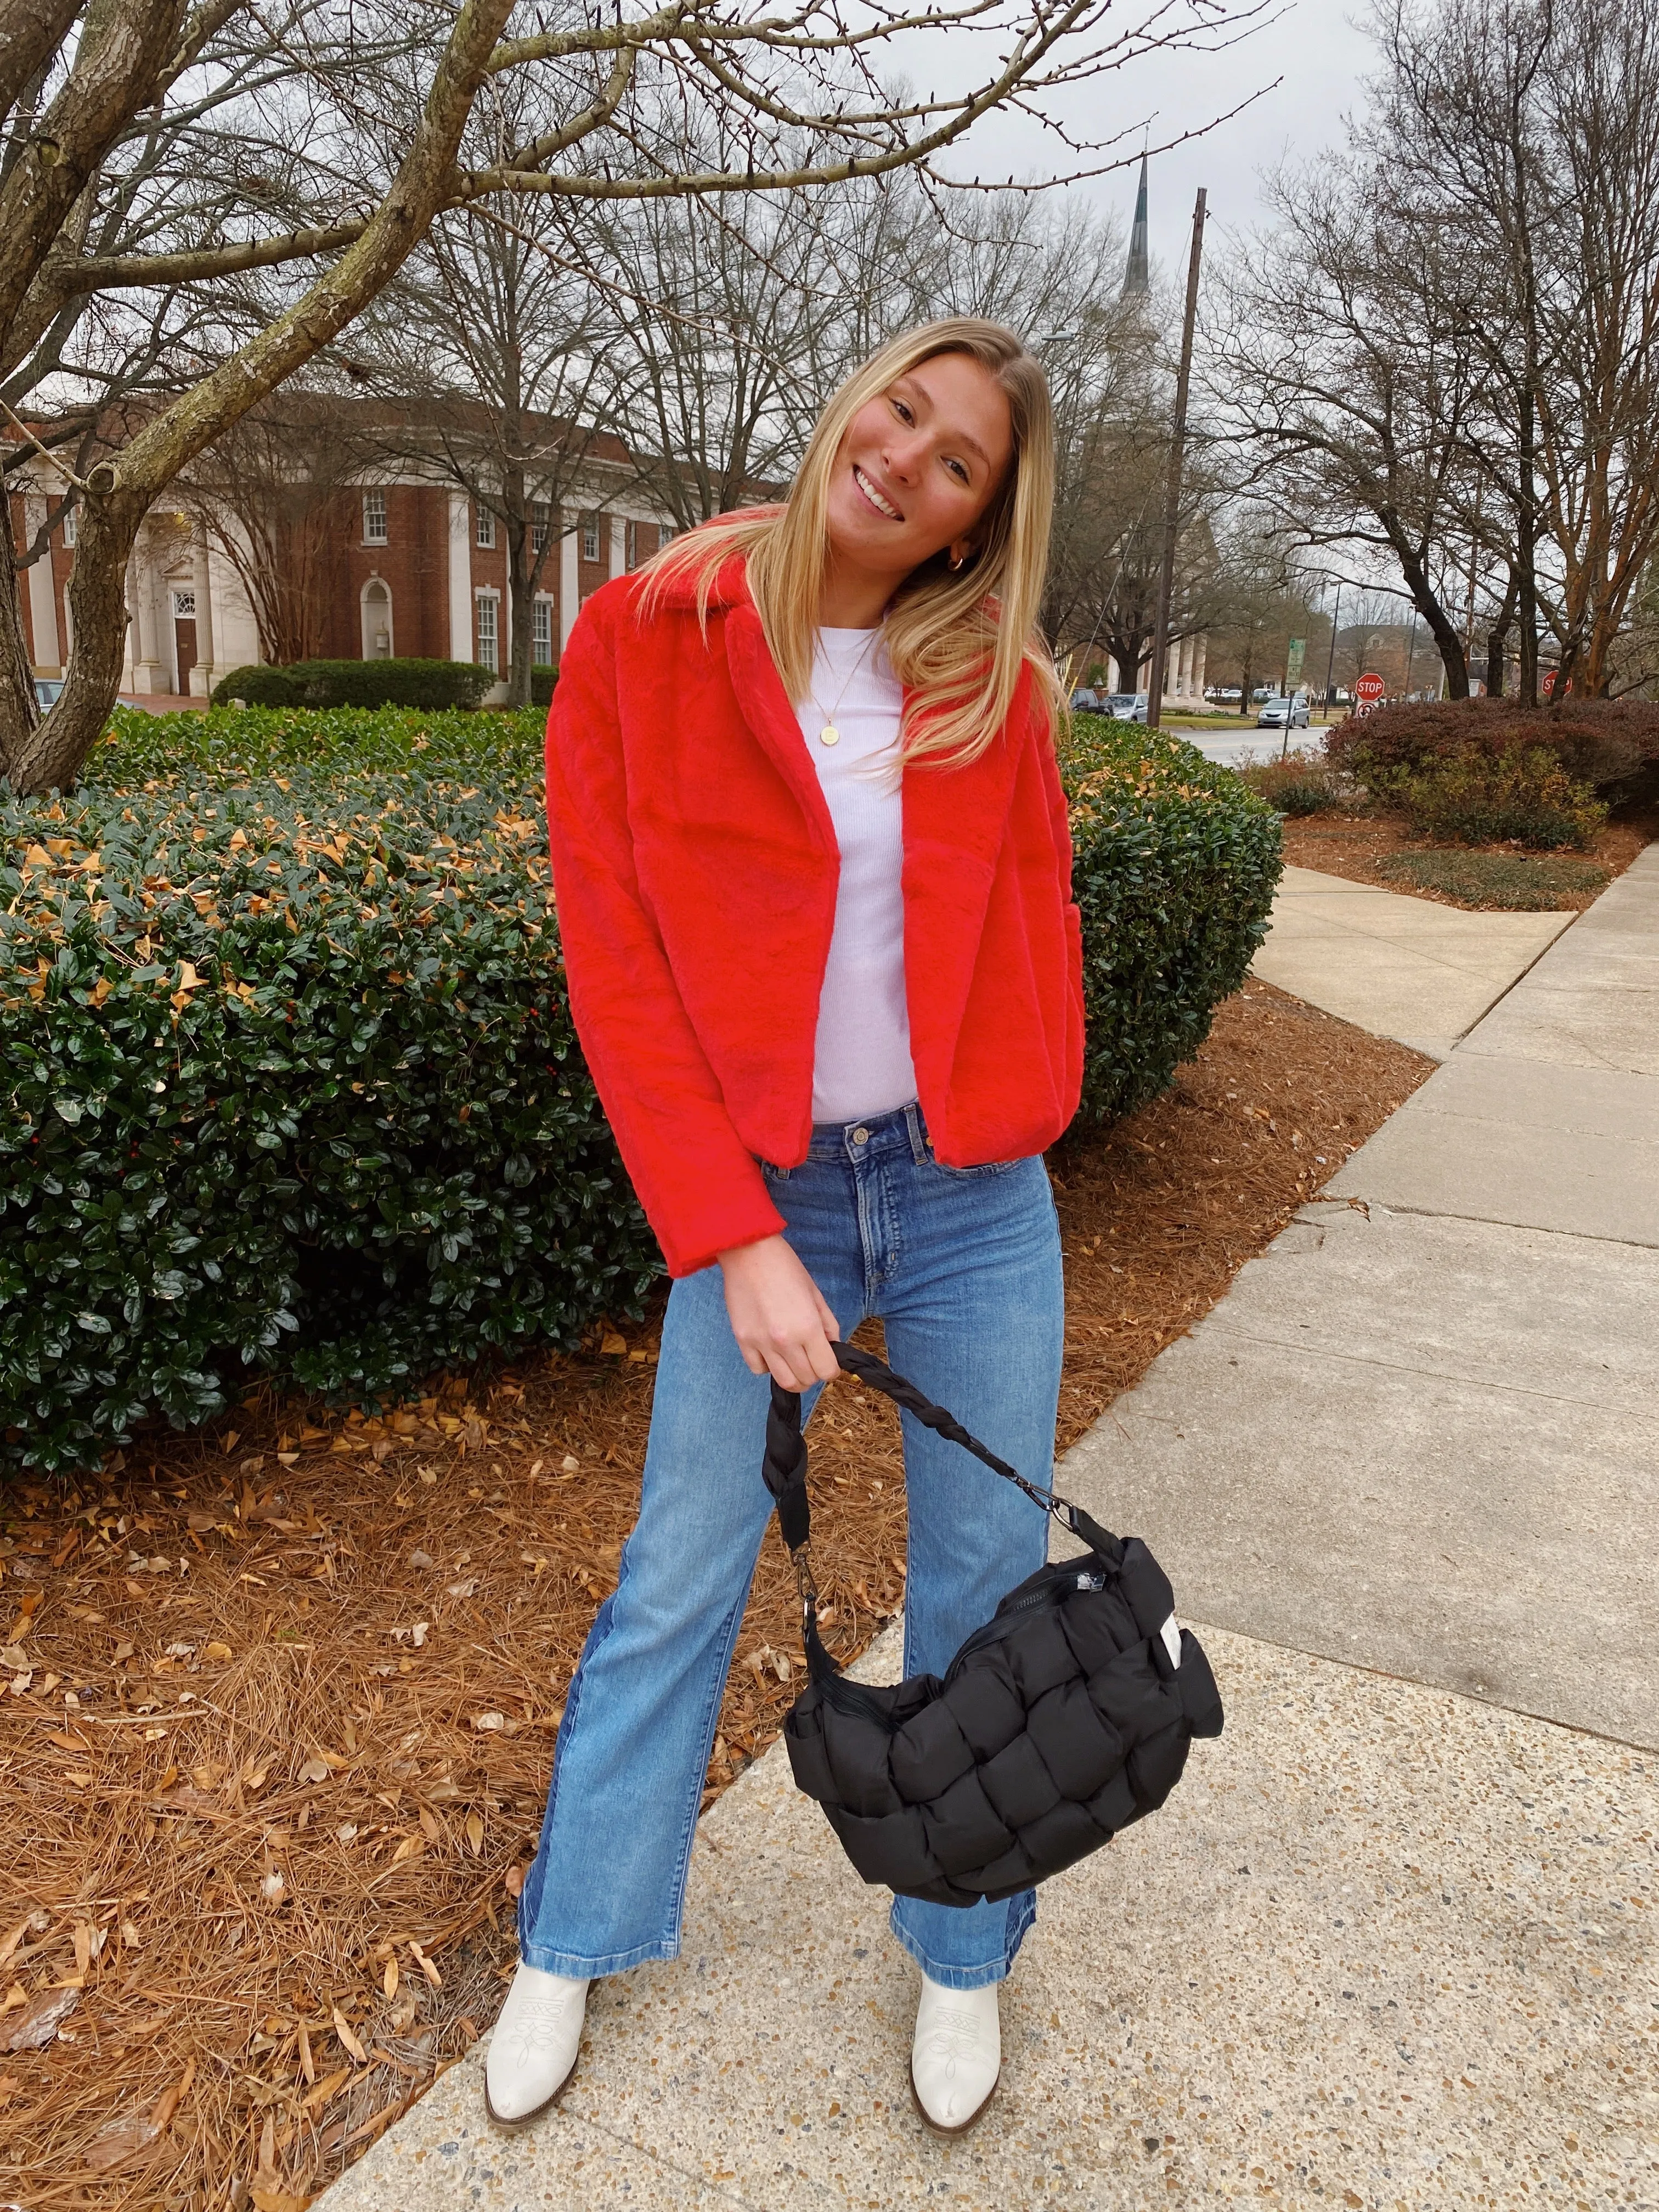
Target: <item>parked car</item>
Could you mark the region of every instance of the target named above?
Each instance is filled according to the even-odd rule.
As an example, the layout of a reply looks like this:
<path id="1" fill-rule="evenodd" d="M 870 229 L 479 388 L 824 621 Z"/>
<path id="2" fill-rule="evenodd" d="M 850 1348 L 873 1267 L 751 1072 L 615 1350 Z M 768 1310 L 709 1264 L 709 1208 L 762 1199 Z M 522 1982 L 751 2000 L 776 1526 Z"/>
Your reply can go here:
<path id="1" fill-rule="evenodd" d="M 1307 728 L 1310 720 L 1310 704 L 1307 692 L 1298 692 L 1291 698 L 1281 696 L 1270 696 L 1261 704 L 1255 724 L 1256 728 Z"/>
<path id="2" fill-rule="evenodd" d="M 1144 692 L 1109 694 L 1103 700 L 1102 712 L 1115 719 L 1142 723 L 1146 721 L 1149 694 Z"/>
<path id="3" fill-rule="evenodd" d="M 33 679 L 38 705 L 43 712 L 54 705 L 64 689 L 64 679 L 37 677 Z"/>
<path id="4" fill-rule="evenodd" d="M 1106 711 L 1101 697 L 1091 686 L 1085 685 L 1074 691 L 1070 699 L 1070 711 L 1093 714 L 1101 714 Z"/>

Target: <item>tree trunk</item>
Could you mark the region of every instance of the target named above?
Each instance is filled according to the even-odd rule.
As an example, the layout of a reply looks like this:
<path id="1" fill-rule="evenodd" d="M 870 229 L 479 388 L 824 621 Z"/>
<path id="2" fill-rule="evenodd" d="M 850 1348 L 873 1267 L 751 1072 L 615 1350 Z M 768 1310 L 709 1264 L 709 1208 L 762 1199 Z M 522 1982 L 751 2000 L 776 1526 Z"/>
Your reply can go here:
<path id="1" fill-rule="evenodd" d="M 1488 632 L 1486 651 L 1486 690 L 1489 696 L 1500 699 L 1504 696 L 1507 636 L 1515 617 L 1519 590 L 1518 572 L 1512 568 L 1505 595 Z"/>
<path id="2" fill-rule="evenodd" d="M 1529 380 L 1524 384 L 1521 396 L 1518 447 L 1520 497 L 1517 514 L 1517 574 L 1520 632 L 1518 699 L 1523 708 L 1537 708 L 1539 694 L 1536 547 L 1538 531 L 1535 473 L 1535 428 L 1533 390 Z"/>
<path id="3" fill-rule="evenodd" d="M 11 726 L 12 698 L 0 699 L 0 741 L 5 747 L 5 768 L 15 791 L 33 794 L 70 788 L 89 747 L 103 729 L 118 697 L 127 623 L 125 587 L 126 564 L 149 502 L 147 496 L 100 487 L 82 500 L 76 556 L 68 589 L 75 641 L 64 692 L 45 717 L 27 732 Z"/>
<path id="4" fill-rule="evenodd" d="M 20 586 L 23 572 L 8 557 L 3 581 L 0 583 L 0 772 L 9 775 L 16 787 L 14 763 L 31 740 L 40 719 L 31 663 L 24 632 Z"/>
<path id="5" fill-rule="evenodd" d="M 1241 716 L 1248 720 L 1250 712 L 1250 696 L 1253 671 L 1252 666 L 1252 647 L 1247 643 L 1243 654 L 1241 675 Z"/>

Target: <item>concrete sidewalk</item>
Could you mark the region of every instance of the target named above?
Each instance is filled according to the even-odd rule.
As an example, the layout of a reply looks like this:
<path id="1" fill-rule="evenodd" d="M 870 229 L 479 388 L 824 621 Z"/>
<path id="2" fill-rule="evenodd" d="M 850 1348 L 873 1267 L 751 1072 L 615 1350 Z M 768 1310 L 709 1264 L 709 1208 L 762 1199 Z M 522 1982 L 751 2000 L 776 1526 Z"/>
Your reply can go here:
<path id="1" fill-rule="evenodd" d="M 1553 946 L 1331 1187 L 1066 1456 L 1060 1485 L 1111 1524 L 1151 1540 L 1205 1638 L 1229 1705 L 1224 1737 L 1194 1747 L 1187 1780 L 1162 1814 L 1044 1888 L 1040 1919 L 1004 1996 L 1005 2081 L 984 2123 L 958 2145 L 928 2137 L 910 2110 L 905 2069 L 916 1978 L 776 1748 L 719 1801 L 698 1831 L 683 1959 L 597 1988 L 580 2071 L 556 2113 L 521 2137 L 493 2135 L 482 2118 L 480 2051 L 455 2068 L 324 2200 L 329 2212 L 579 2212 L 620 2208 L 1069 2207 L 1097 2212 L 1259 2203 L 1297 2208 L 1659 2207 L 1659 2035 L 1654 2018 L 1659 1651 L 1653 1567 L 1659 1480 L 1659 847 Z M 895 1665 L 890 1637 L 866 1663 Z"/>
<path id="2" fill-rule="evenodd" d="M 1287 867 L 1275 898 L 1269 935 L 1252 964 L 1252 974 L 1346 1020 L 1442 1060 L 1576 918 L 1571 912 L 1528 914 L 1471 912 L 1314 871 Z"/>

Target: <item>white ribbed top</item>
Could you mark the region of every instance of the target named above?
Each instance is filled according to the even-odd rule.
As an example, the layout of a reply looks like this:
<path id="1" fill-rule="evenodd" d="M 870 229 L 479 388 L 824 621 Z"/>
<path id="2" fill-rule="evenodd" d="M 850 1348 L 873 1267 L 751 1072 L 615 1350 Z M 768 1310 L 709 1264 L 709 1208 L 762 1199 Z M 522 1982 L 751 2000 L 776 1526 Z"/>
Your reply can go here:
<path id="1" fill-rule="evenodd" d="M 812 1103 L 814 1122 L 851 1122 L 902 1107 L 915 1098 L 904 978 L 902 802 L 896 755 L 903 696 L 875 631 L 828 629 L 818 631 L 809 699 L 797 711 L 829 808 L 842 855 L 836 916 L 817 1029 Z M 823 745 L 818 734 L 828 720 L 841 734 L 834 747 Z"/>

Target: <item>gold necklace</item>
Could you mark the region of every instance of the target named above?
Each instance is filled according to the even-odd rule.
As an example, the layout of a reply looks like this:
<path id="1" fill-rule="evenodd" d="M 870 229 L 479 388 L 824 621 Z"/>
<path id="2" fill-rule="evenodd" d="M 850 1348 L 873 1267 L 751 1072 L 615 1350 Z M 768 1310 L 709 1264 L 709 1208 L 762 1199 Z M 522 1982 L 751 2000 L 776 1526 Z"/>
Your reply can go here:
<path id="1" fill-rule="evenodd" d="M 823 718 L 823 725 L 818 732 L 819 743 L 830 748 L 839 743 L 841 735 L 834 719 L 872 645 L 879 637 L 878 629 L 870 633 L 836 698 L 834 707 L 827 714 L 811 690 L 809 678 L 808 699 Z"/>

